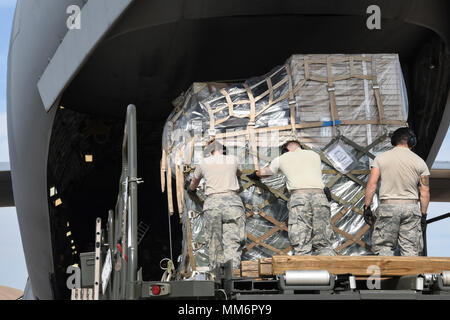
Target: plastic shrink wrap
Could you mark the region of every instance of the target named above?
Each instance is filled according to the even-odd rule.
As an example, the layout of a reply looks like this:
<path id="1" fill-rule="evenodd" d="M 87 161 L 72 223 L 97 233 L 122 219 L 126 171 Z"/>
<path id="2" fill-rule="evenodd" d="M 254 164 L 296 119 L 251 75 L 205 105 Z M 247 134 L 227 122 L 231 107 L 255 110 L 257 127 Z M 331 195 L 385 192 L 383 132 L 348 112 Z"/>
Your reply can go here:
<path id="1" fill-rule="evenodd" d="M 362 211 L 366 183 L 374 156 L 391 148 L 389 134 L 398 128 L 406 125 L 408 103 L 399 60 L 396 54 L 372 54 L 350 55 L 334 54 L 330 55 L 293 55 L 283 66 L 277 67 L 264 76 L 249 79 L 242 83 L 195 83 L 173 103 L 175 107 L 165 125 L 162 142 L 161 179 L 163 191 L 167 191 L 170 212 L 178 211 L 183 222 L 183 241 L 178 270 L 180 277 L 208 267 L 206 240 L 207 235 L 203 232 L 202 202 L 204 198 L 204 180 L 199 186 L 196 197 L 189 195 L 183 188 L 185 179 L 191 179 L 194 168 L 203 154 L 204 147 L 209 140 L 216 139 L 227 147 L 227 153 L 236 155 L 240 160 L 241 168 L 246 174 L 265 166 L 275 157 L 279 155 L 281 143 L 293 135 L 300 139 L 304 148 L 310 148 L 321 154 L 323 169 L 323 179 L 332 192 L 331 215 L 334 232 L 333 246 L 340 255 L 372 255 L 370 244 L 370 229 L 364 222 Z M 246 207 L 246 222 L 247 242 L 243 251 L 242 260 L 253 260 L 279 254 L 291 254 L 287 230 L 288 217 L 287 202 L 289 194 L 285 186 L 285 177 L 281 174 L 262 180 L 263 184 L 257 186 L 243 175 L 239 180 L 241 188 L 239 193 Z M 377 199 L 375 195 L 373 210 L 377 207 Z"/>

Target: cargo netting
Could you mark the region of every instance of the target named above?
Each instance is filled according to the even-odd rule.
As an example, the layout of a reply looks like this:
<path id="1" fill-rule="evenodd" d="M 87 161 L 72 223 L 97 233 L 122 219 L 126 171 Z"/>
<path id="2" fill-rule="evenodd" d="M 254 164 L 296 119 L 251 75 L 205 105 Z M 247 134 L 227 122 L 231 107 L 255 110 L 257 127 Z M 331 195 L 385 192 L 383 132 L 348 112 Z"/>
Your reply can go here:
<path id="1" fill-rule="evenodd" d="M 353 55 L 333 54 L 329 55 L 294 55 L 282 66 L 275 68 L 266 75 L 249 79 L 242 83 L 195 83 L 173 103 L 175 107 L 165 125 L 162 144 L 161 175 L 162 192 L 167 191 L 170 215 L 178 211 L 183 225 L 183 242 L 178 271 L 180 277 L 187 277 L 196 271 L 208 269 L 207 235 L 203 233 L 204 219 L 202 213 L 205 186 L 203 179 L 195 195 L 189 194 L 183 188 L 185 179 L 191 179 L 196 165 L 204 155 L 204 146 L 214 138 L 227 146 L 227 153 L 238 156 L 244 174 L 239 178 L 240 186 L 239 192 L 246 209 L 246 225 L 247 241 L 242 255 L 242 260 L 254 260 L 281 254 L 292 254 L 287 231 L 288 215 L 287 202 L 289 198 L 284 176 L 280 174 L 264 179 L 259 183 L 250 180 L 244 175 L 265 166 L 280 153 L 279 145 L 294 135 L 300 139 L 303 148 L 317 151 L 322 158 L 323 180 L 332 192 L 331 220 L 335 235 L 333 246 L 339 255 L 372 255 L 370 243 L 370 229 L 362 217 L 366 182 L 369 175 L 371 163 L 376 155 L 391 148 L 389 135 L 396 129 L 406 125 L 408 102 L 399 61 L 398 54 L 371 54 Z M 378 200 L 375 195 L 373 210 L 377 207 Z"/>

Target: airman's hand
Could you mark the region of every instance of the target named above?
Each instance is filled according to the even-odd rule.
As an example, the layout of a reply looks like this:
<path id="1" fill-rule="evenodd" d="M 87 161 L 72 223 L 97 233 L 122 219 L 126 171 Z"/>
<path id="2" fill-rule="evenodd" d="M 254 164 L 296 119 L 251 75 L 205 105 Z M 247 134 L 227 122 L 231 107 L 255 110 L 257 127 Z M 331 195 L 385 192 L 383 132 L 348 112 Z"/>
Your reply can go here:
<path id="1" fill-rule="evenodd" d="M 250 180 L 256 181 L 260 181 L 260 177 L 257 175 L 257 171 L 254 171 L 253 173 L 246 175 Z"/>
<path id="2" fill-rule="evenodd" d="M 365 204 L 364 208 L 364 212 L 363 216 L 366 223 L 367 224 L 370 226 L 373 226 L 376 220 L 371 210 L 370 206 L 366 206 Z"/>

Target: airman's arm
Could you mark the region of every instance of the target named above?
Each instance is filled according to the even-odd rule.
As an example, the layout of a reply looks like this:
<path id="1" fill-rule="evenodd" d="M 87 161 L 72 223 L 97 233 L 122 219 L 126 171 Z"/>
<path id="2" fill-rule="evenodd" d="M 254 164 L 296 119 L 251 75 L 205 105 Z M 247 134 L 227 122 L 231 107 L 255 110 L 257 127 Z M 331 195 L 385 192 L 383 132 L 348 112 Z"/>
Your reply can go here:
<path id="1" fill-rule="evenodd" d="M 193 178 L 191 181 L 189 188 L 192 190 L 196 190 L 196 189 L 198 186 L 201 180 L 202 179 L 199 179 Z"/>
<path id="2" fill-rule="evenodd" d="M 274 174 L 267 165 L 266 167 L 265 167 L 260 170 L 256 171 L 256 174 L 260 177 L 264 177 L 274 175 Z"/>
<path id="3" fill-rule="evenodd" d="M 430 199 L 429 177 L 428 175 L 424 175 L 420 177 L 419 190 L 420 196 L 420 200 L 421 214 L 426 215 Z"/>
<path id="4" fill-rule="evenodd" d="M 373 199 L 374 194 L 375 194 L 379 178 L 380 178 L 380 172 L 379 168 L 375 167 L 372 167 L 370 174 L 370 176 L 366 186 L 365 201 L 365 207 L 369 207 Z"/>

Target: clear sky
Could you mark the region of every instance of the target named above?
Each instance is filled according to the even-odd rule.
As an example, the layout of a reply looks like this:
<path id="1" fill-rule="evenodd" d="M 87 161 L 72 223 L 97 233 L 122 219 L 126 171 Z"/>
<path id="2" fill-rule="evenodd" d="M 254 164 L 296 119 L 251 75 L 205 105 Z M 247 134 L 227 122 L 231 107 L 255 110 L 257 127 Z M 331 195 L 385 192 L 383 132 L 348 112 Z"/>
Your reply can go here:
<path id="1" fill-rule="evenodd" d="M 16 213 L 14 208 L 0 208 L 0 285 L 4 285 L 24 290 L 27 274 L 17 219 Z M 16 0 L 0 0 L 0 162 L 9 162 L 6 122 L 6 78 L 7 60 L 9 45 L 9 41 L 15 5 Z M 450 218 L 430 225 L 427 232 L 428 236 L 428 252 L 430 256 L 450 256 Z M 430 203 L 429 217 L 433 217 L 445 213 L 450 212 L 450 203 Z M 436 160 L 441 161 L 450 161 L 450 133 L 447 131 L 447 135 Z"/>

